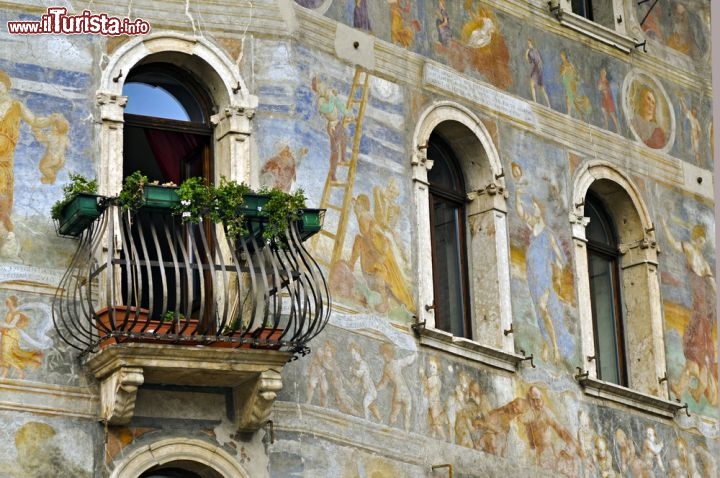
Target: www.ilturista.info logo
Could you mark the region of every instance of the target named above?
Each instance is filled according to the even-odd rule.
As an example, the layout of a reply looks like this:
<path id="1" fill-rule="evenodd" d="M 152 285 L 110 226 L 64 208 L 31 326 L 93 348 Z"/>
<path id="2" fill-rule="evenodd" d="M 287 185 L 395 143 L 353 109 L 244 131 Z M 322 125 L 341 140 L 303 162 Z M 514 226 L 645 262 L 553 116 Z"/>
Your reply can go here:
<path id="1" fill-rule="evenodd" d="M 7 24 L 9 33 L 14 34 L 96 34 L 113 36 L 118 35 L 129 35 L 148 34 L 151 29 L 149 23 L 141 19 L 130 20 L 129 18 L 121 18 L 108 15 L 104 13 L 94 14 L 87 10 L 78 15 L 68 15 L 66 7 L 49 7 L 46 14 L 42 15 L 40 21 L 8 21 Z"/>

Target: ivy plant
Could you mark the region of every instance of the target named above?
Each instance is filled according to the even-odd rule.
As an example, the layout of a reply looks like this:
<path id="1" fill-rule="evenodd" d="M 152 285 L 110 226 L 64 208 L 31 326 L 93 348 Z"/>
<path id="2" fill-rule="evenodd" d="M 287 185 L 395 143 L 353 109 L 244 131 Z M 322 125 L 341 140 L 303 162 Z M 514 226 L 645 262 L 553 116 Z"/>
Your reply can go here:
<path id="1" fill-rule="evenodd" d="M 295 193 L 289 193 L 276 188 L 262 188 L 257 194 L 269 195 L 269 199 L 259 214 L 269 219 L 264 227 L 263 236 L 266 240 L 277 240 L 284 242 L 285 233 L 290 223 L 301 219 L 302 215 L 302 211 L 305 207 L 306 198 L 302 189 L 298 189 Z"/>
<path id="2" fill-rule="evenodd" d="M 135 211 L 141 207 L 144 201 L 144 194 L 143 190 L 145 185 L 148 184 L 148 177 L 143 174 L 139 171 L 136 171 L 125 177 L 121 191 L 117 199 L 119 204 L 123 211 Z"/>

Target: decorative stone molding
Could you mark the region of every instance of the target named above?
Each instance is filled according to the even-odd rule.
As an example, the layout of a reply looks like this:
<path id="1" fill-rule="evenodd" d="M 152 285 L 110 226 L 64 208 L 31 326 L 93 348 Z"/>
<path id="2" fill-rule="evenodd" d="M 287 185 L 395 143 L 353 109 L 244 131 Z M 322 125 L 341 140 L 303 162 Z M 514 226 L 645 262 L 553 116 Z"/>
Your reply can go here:
<path id="1" fill-rule="evenodd" d="M 143 369 L 139 367 L 125 367 L 121 366 L 108 376 L 103 379 L 100 386 L 101 396 L 101 416 L 102 420 L 110 425 L 121 425 L 129 423 L 132 417 L 134 412 L 138 388 L 144 383 Z"/>
<path id="2" fill-rule="evenodd" d="M 103 121 L 123 122 L 124 109 L 128 101 L 128 97 L 104 91 L 98 91 L 96 94 L 96 103 L 100 109 L 100 116 Z"/>
<path id="3" fill-rule="evenodd" d="M 456 337 L 449 333 L 435 328 L 428 328 L 421 326 L 414 326 L 414 329 L 419 338 L 420 344 L 496 368 L 510 372 L 515 372 L 525 357 L 484 345 L 475 341 L 460 337 Z"/>
<path id="4" fill-rule="evenodd" d="M 228 135 L 235 134 L 250 135 L 250 121 L 254 116 L 256 109 L 254 108 L 236 107 L 227 107 L 221 112 L 212 116 L 211 121 L 215 126 L 215 137 L 218 141 Z"/>
<path id="5" fill-rule="evenodd" d="M 249 478 L 249 474 L 241 465 L 236 458 L 221 446 L 201 440 L 184 436 L 179 436 L 160 440 L 137 447 L 132 444 L 114 458 L 109 478 L 133 478 L 139 476 L 152 467 L 160 463 L 168 463 L 179 461 L 192 462 L 199 465 L 203 465 L 204 470 L 213 470 L 215 474 L 205 473 L 197 476 L 218 476 L 240 478 Z"/>
<path id="6" fill-rule="evenodd" d="M 110 345 L 85 360 L 85 364 L 101 383 L 101 406 L 100 419 L 111 425 L 127 424 L 132 420 L 138 388 L 143 384 L 160 383 L 168 385 L 195 387 L 199 386 L 228 388 L 233 390 L 234 404 L 233 416 L 240 431 L 249 432 L 256 431 L 266 423 L 278 393 L 282 388 L 282 368 L 293 355 L 288 352 L 260 349 L 235 349 L 195 346 L 168 345 L 136 342 Z"/>
<path id="7" fill-rule="evenodd" d="M 590 377 L 586 373 L 577 376 L 577 380 L 583 388 L 585 394 L 601 399 L 608 400 L 648 413 L 665 418 L 671 419 L 675 417 L 680 410 L 687 409 L 687 405 L 679 402 L 675 402 L 649 395 L 611 383 L 600 380 Z"/>
<path id="8" fill-rule="evenodd" d="M 568 0 L 561 0 L 560 2 L 556 1 L 548 2 L 551 13 L 556 17 L 560 24 L 573 30 L 611 46 L 625 53 L 629 53 L 636 47 L 637 41 L 633 38 L 626 35 L 623 27 L 620 31 L 608 28 L 584 17 L 573 13 Z M 622 19 L 622 12 L 617 12 L 620 16 Z"/>

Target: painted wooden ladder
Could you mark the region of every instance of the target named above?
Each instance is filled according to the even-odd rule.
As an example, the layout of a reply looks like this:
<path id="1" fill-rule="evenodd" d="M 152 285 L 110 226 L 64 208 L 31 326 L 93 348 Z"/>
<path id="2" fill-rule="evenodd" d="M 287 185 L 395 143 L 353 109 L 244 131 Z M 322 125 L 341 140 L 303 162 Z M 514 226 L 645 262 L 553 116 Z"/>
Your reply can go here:
<path id="1" fill-rule="evenodd" d="M 329 261 L 319 256 L 318 263 L 329 267 L 341 258 L 349 218 L 351 214 L 352 193 L 357 170 L 357 165 L 362 134 L 364 114 L 368 97 L 370 76 L 365 70 L 358 66 L 355 71 L 353 81 L 348 96 L 344 121 L 355 124 L 350 159 L 343 162 L 338 162 L 337 169 L 348 168 L 344 179 L 338 179 L 342 176 L 337 174 L 334 181 L 329 173 L 326 179 L 319 207 L 334 211 L 339 216 L 336 224 L 326 222 L 322 230 L 312 239 L 318 241 L 328 238 L 333 242 L 332 251 Z M 338 190 L 342 193 L 340 198 L 332 194 Z"/>

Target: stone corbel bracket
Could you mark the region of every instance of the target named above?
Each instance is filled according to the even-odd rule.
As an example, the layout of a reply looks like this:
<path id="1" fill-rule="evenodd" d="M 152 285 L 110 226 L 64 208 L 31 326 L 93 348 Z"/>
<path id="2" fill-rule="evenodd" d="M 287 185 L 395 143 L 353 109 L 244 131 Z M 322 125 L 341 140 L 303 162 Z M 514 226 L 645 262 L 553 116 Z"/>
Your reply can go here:
<path id="1" fill-rule="evenodd" d="M 268 421 L 273 405 L 278 393 L 282 388 L 282 379 L 280 370 L 270 369 L 260 373 L 258 377 L 251 383 L 234 389 L 235 417 L 235 421 L 238 431 L 254 431 L 260 428 Z"/>
<path id="2" fill-rule="evenodd" d="M 120 367 L 102 380 L 100 388 L 101 394 L 101 417 L 102 421 L 110 425 L 123 425 L 129 423 L 134 413 L 136 399 L 138 388 L 144 383 L 143 369 L 138 367 Z"/>
<path id="3" fill-rule="evenodd" d="M 235 423 L 239 431 L 254 432 L 266 424 L 278 393 L 282 388 L 282 369 L 292 356 L 289 352 L 260 349 L 235 349 L 151 344 L 138 342 L 112 345 L 87 358 L 85 364 L 100 382 L 101 407 L 98 418 L 109 425 L 127 425 L 133 418 L 138 391 L 144 383 L 161 383 L 170 385 L 187 386 L 188 390 L 200 386 L 225 387 L 233 390 L 233 412 Z"/>

